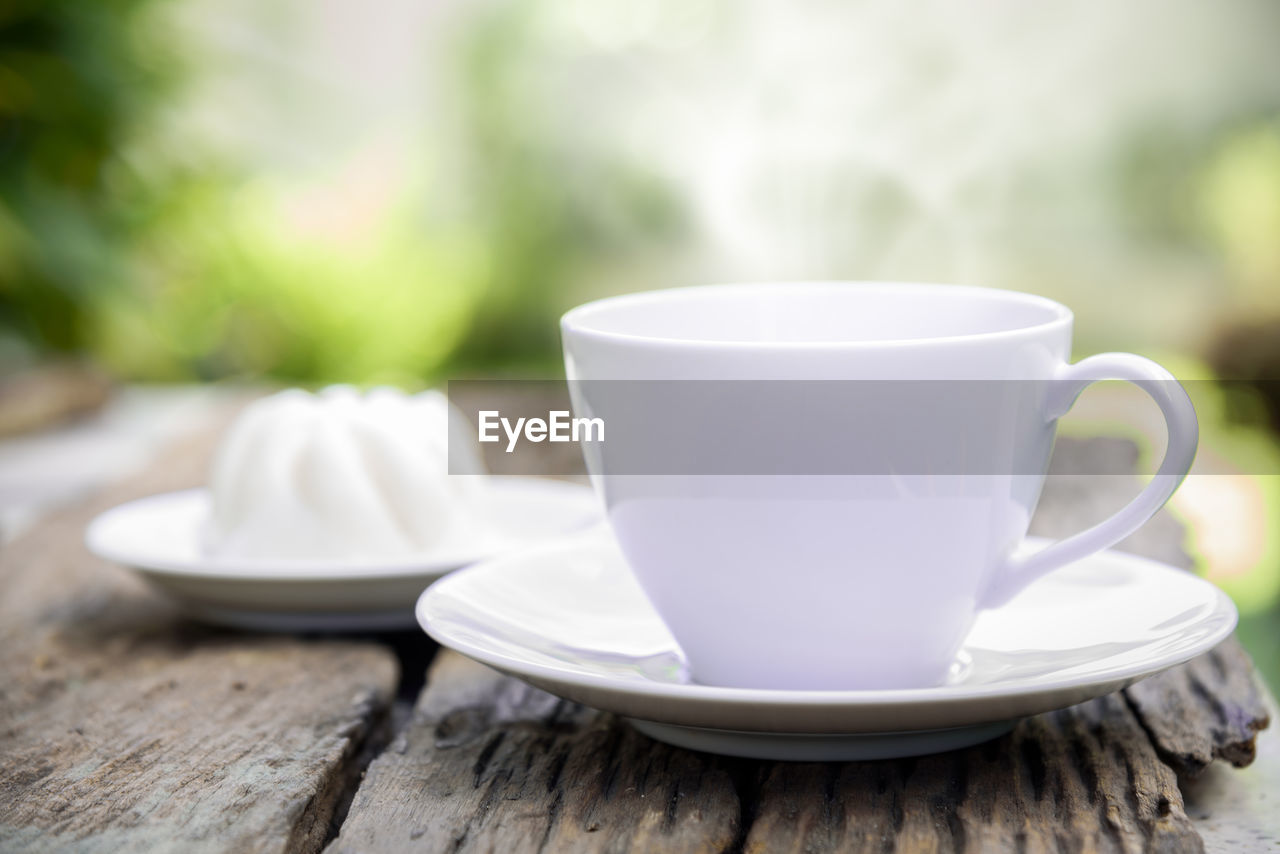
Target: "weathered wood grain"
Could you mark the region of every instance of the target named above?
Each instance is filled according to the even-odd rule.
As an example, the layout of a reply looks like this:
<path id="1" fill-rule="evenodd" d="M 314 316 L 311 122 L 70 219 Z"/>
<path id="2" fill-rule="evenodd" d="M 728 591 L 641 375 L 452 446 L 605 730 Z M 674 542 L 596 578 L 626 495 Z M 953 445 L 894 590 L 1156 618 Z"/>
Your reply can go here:
<path id="1" fill-rule="evenodd" d="M 1179 781 L 1188 814 L 1205 843 L 1206 851 L 1215 854 L 1274 854 L 1280 842 L 1280 817 L 1275 804 L 1276 793 L 1280 791 L 1280 740 L 1272 733 L 1258 739 L 1256 758 L 1245 768 L 1236 768 L 1225 762 L 1215 762 L 1195 777 L 1180 776 Z M 1269 714 L 1274 719 L 1278 713 L 1274 696 L 1264 689 Z"/>
<path id="2" fill-rule="evenodd" d="M 716 852 L 726 850 L 737 838 L 740 826 L 739 801 L 726 760 L 672 748 L 649 740 L 615 718 L 559 699 L 445 650 L 437 656 L 411 724 L 370 767 L 338 837 L 326 852 L 559 851 Z"/>
<path id="3" fill-rule="evenodd" d="M 725 851 L 793 852 L 1066 850 L 1108 852 L 1201 851 L 1199 839 L 1186 816 L 1174 772 L 1161 761 L 1125 701 L 1117 695 L 1025 721 L 1009 736 L 971 750 L 896 762 L 808 764 L 732 760 L 671 748 L 640 736 L 616 717 L 560 700 L 444 650 L 436 659 L 412 725 L 371 765 L 346 821 L 327 854 L 421 851 Z"/>
<path id="4" fill-rule="evenodd" d="M 354 786 L 357 754 L 386 711 L 398 674 L 394 657 L 378 645 L 259 637 L 211 630 L 192 625 L 125 571 L 90 558 L 81 545 L 83 525 L 98 511 L 127 498 L 200 482 L 214 436 L 210 431 L 168 454 L 152 472 L 94 501 L 39 524 L 0 554 L 0 851 L 181 851 L 288 852 L 317 850 L 327 838 L 332 819 Z"/>
<path id="5" fill-rule="evenodd" d="M 1233 637 L 1203 656 L 1130 687 L 1125 694 L 1163 759 L 1182 774 L 1197 775 L 1214 759 L 1224 759 L 1239 767 L 1253 760 L 1256 734 L 1269 725 L 1269 713 L 1257 684 L 1251 659 Z M 1065 537 L 1094 523 L 1123 506 L 1138 490 L 1136 478 L 1120 474 L 1108 475 L 1097 472 L 1130 472 L 1137 466 L 1138 447 L 1123 439 L 1102 438 L 1087 440 L 1059 439 L 1050 474 L 1031 532 L 1044 536 Z M 1118 548 L 1191 570 L 1195 561 L 1185 552 L 1186 529 L 1168 512 L 1163 510 L 1140 530 L 1120 544 Z"/>
<path id="6" fill-rule="evenodd" d="M 1215 759 L 1222 759 L 1237 767 L 1248 765 L 1256 757 L 1256 734 L 1270 724 L 1267 705 L 1254 677 L 1252 663 L 1237 642 L 1229 640 L 1208 653 L 1180 667 L 1131 686 L 1125 693 L 1166 761 L 1180 773 L 1191 775 L 1199 774 Z"/>
<path id="7" fill-rule="evenodd" d="M 1247 657 L 1231 640 L 1210 655 L 1116 695 L 1023 722 L 1006 738 L 963 752 L 896 762 L 797 765 L 733 760 L 666 747 L 643 737 L 615 717 L 566 703 L 445 651 L 437 657 L 410 722 L 371 765 L 329 852 L 468 851 L 1199 851 L 1173 771 L 1194 771 L 1215 757 L 1242 764 L 1251 758 L 1254 732 L 1266 723 Z M 211 631 L 185 621 L 126 572 L 89 559 L 79 544 L 83 525 L 97 511 L 127 498 L 199 482 L 218 425 L 169 456 L 147 476 L 37 527 L 0 555 L 0 851 L 315 851 L 342 818 L 344 804 L 396 684 L 395 659 L 380 645 L 275 638 Z M 1132 465 L 1135 451 L 1128 443 L 1062 441 L 1034 531 L 1051 537 L 1073 533 L 1118 507 L 1137 490 L 1132 477 L 1096 475 L 1100 452 L 1111 466 Z M 1177 521 L 1163 513 L 1123 547 L 1188 567 Z"/>
<path id="8" fill-rule="evenodd" d="M 1219 755 L 1259 718 L 1251 713 L 1229 738 L 1199 717 L 1177 730 L 1157 716 L 1197 673 L 1203 693 L 1232 709 L 1247 704 L 1248 659 L 1233 644 L 1137 690 L 1149 703 L 1117 694 L 1023 722 L 1005 738 L 966 751 L 895 762 L 811 764 L 752 762 L 679 751 L 645 739 L 614 717 L 559 700 L 445 651 L 436 658 L 412 725 L 371 766 L 330 854 L 416 850 L 511 851 L 741 850 L 765 852 L 910 851 L 1200 851 L 1203 847 L 1185 812 L 1174 768 L 1166 762 L 1172 746 L 1189 744 Z M 1069 474 L 1107 464 L 1132 469 L 1137 452 L 1128 442 L 1062 442 L 1036 532 L 1064 537 L 1120 507 L 1137 489 L 1133 477 Z M 1125 547 L 1186 567 L 1182 529 L 1171 516 L 1163 514 Z"/>
<path id="9" fill-rule="evenodd" d="M 1159 759 L 1123 700 L 1115 695 L 1024 721 L 1009 736 L 965 751 L 893 762 L 808 765 L 781 763 L 763 768 L 764 780 L 745 848 L 747 852 L 882 851 L 962 852 L 967 851 L 1087 852 L 1198 851 L 1203 847 L 1185 813 L 1175 774 Z"/>

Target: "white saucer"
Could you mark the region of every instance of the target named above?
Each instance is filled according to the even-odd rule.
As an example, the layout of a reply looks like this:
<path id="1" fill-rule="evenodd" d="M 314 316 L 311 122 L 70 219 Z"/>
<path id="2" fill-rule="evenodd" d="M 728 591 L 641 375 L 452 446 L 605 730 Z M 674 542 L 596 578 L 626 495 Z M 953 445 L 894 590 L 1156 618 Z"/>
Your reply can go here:
<path id="1" fill-rule="evenodd" d="M 983 613 L 976 624 L 946 686 L 916 689 L 872 691 L 797 691 L 724 688 L 693 683 L 685 671 L 679 649 L 632 578 L 605 525 L 583 535 L 477 565 L 432 585 L 418 600 L 417 619 L 434 639 L 476 660 L 563 697 L 627 717 L 642 733 L 687 748 L 755 758 L 815 761 L 884 758 L 938 752 L 979 743 L 1009 731 L 1019 718 L 1069 706 L 1113 691 L 1205 652 L 1232 633 L 1237 617 L 1233 603 L 1215 587 L 1189 573 L 1157 562 L 1117 552 L 1096 554 L 1036 582 L 1001 609 Z"/>
<path id="2" fill-rule="evenodd" d="M 376 563 L 211 558 L 200 551 L 200 533 L 211 509 L 208 490 L 196 489 L 152 496 L 117 506 L 94 519 L 86 529 L 86 546 L 97 556 L 134 569 L 196 617 L 212 623 L 269 631 L 334 631 L 391 629 L 413 626 L 413 602 L 425 587 L 449 572 L 494 554 L 476 550 L 454 549 Z M 597 500 L 590 487 L 542 478 L 494 476 L 482 510 L 509 549 L 584 529 L 602 518 Z"/>

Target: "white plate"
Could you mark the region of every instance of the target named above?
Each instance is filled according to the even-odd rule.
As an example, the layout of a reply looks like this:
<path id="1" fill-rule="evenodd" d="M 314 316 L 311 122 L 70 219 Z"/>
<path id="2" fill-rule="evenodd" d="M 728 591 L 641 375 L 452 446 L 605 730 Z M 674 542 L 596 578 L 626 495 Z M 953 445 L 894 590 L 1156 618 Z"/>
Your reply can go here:
<path id="1" fill-rule="evenodd" d="M 391 629 L 413 626 L 413 604 L 422 589 L 445 574 L 493 554 L 455 549 L 381 562 L 326 562 L 311 560 L 252 560 L 209 557 L 200 551 L 201 531 L 211 509 L 208 490 L 197 489 L 152 496 L 118 506 L 93 519 L 86 531 L 86 545 L 97 556 L 133 569 L 199 619 L 221 624 L 270 631 Z M 601 519 L 598 502 L 590 487 L 554 480 L 526 477 L 494 477 L 482 510 L 510 548 L 582 530 Z"/>
<path id="2" fill-rule="evenodd" d="M 798 691 L 725 688 L 694 683 L 685 671 L 680 651 L 633 579 L 606 527 L 587 534 L 477 565 L 432 585 L 418 600 L 417 619 L 434 639 L 476 660 L 563 697 L 631 718 L 641 732 L 683 747 L 757 758 L 810 760 L 869 759 L 937 752 L 980 742 L 1008 731 L 1018 719 L 1104 695 L 1205 652 L 1232 633 L 1237 617 L 1232 601 L 1211 584 L 1171 566 L 1118 552 L 1104 552 L 1068 566 L 1031 585 L 1005 607 L 981 614 L 946 685 L 919 689 L 871 691 Z M 762 612 L 743 619 L 768 620 Z"/>

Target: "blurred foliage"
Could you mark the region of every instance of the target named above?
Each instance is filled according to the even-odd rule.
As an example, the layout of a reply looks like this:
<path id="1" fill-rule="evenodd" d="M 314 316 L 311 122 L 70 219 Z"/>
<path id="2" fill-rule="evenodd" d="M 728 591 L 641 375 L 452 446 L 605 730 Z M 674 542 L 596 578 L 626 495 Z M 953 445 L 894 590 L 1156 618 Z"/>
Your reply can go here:
<path id="1" fill-rule="evenodd" d="M 1202 213 L 1205 226 L 1233 274 L 1250 292 L 1246 307 L 1252 311 L 1267 310 L 1280 317 L 1280 115 L 1248 125 L 1233 133 L 1225 135 L 1204 171 L 1198 208 Z"/>
<path id="2" fill-rule="evenodd" d="M 1273 608 L 1280 599 L 1280 116 L 1274 75 L 1257 55 L 1235 64 L 1255 36 L 1264 55 L 1277 13 L 1265 5 L 1218 34 L 1202 25 L 1231 15 L 1194 2 L 1154 16 L 1154 5 L 1063 8 L 1047 27 L 1037 15 L 980 14 L 939 2 L 929 13 L 850 3 L 796 14 L 780 3 L 479 0 L 429 19 L 446 37 L 408 39 L 409 53 L 431 50 L 430 73 L 446 96 L 421 108 L 422 140 L 406 140 L 408 122 L 391 126 L 402 147 L 379 148 L 378 128 L 320 169 L 281 168 L 169 132 L 165 116 L 210 67 L 171 14 L 201 0 L 0 0 L 0 365 L 81 352 L 126 381 L 266 377 L 288 383 L 387 382 L 411 387 L 465 374 L 560 372 L 557 315 L 575 303 L 610 291 L 679 283 L 670 270 L 700 269 L 697 277 L 965 278 L 1062 297 L 1076 309 L 1078 350 L 1119 347 L 1205 357 L 1219 376 L 1252 382 L 1256 394 L 1199 399 L 1204 457 L 1215 456 L 1232 474 L 1184 490 L 1181 504 L 1214 577 L 1252 612 Z M 252 30 L 229 61 L 258 61 L 259 112 L 343 114 L 325 99 L 357 75 L 343 63 L 360 40 L 342 16 L 356 6 L 273 0 L 256 19 L 249 3 L 207 0 L 213 30 L 230 20 Z M 289 54 L 316 25 L 330 79 Z M 256 114 L 235 98 L 213 104 L 226 125 L 252 123 Z M 294 155 L 315 141 L 285 121 L 271 129 Z"/>
<path id="3" fill-rule="evenodd" d="M 264 375 L 291 382 L 339 381 L 421 383 L 423 372 L 440 364 L 456 344 L 475 306 L 466 289 L 479 275 L 483 263 L 475 243 L 458 234 L 422 233 L 401 210 L 352 211 L 352 201 L 337 193 L 288 206 L 293 194 L 271 186 L 208 179 L 184 183 L 159 213 L 164 226 L 153 229 L 139 242 L 134 287 L 100 302 L 89 334 L 93 349 L 117 375 L 170 380 Z"/>
<path id="4" fill-rule="evenodd" d="M 467 194 L 476 201 L 472 212 L 494 254 L 483 289 L 485 308 L 457 356 L 459 363 L 471 368 L 535 365 L 554 373 L 560 370 L 558 316 L 578 301 L 569 285 L 593 259 L 609 258 L 615 264 L 627 264 L 629 254 L 669 241 L 681 232 L 681 214 L 674 189 L 664 185 L 640 164 L 627 163 L 616 153 L 578 144 L 576 128 L 566 124 L 562 105 L 548 103 L 553 96 L 530 82 L 537 64 L 549 58 L 540 53 L 536 29 L 544 9 L 537 3 L 491 4 L 469 27 L 448 67 L 455 69 L 457 100 L 463 105 L 461 150 L 467 153 L 462 172 L 469 178 Z"/>
<path id="5" fill-rule="evenodd" d="M 651 14 L 547 0 L 479 3 L 431 20 L 449 28 L 429 66 L 447 97 L 430 105 L 430 129 L 421 147 L 387 152 L 371 147 L 308 174 L 245 162 L 199 140 L 167 138 L 158 120 L 200 74 L 225 74 L 172 28 L 171 4 L 132 0 L 79 4 L 63 0 L 8 0 L 0 21 L 0 352 L 85 351 L 121 378 L 180 380 L 262 375 L 297 383 L 392 381 L 416 385 L 460 372 L 559 371 L 557 316 L 568 306 L 602 292 L 646 286 L 720 238 L 708 232 L 733 226 L 725 251 L 768 262 L 766 243 L 797 244 L 775 256 L 791 264 L 811 250 L 830 261 L 830 274 L 872 275 L 886 245 L 896 245 L 884 273 L 929 270 L 924 250 L 968 233 L 916 222 L 924 213 L 895 194 L 920 176 L 877 171 L 846 151 L 847 128 L 803 124 L 816 139 L 752 132 L 752 109 L 728 110 L 726 129 L 692 114 L 689 157 L 672 156 L 666 121 L 701 99 L 733 94 L 704 53 L 690 33 L 717 33 L 730 60 L 753 43 L 732 25 L 729 7 L 664 3 Z M 956 220 L 1000 214 L 969 237 L 1008 268 L 996 283 L 1061 294 L 1079 309 L 1081 350 L 1107 346 L 1119 336 L 1136 348 L 1240 315 L 1280 312 L 1280 127 L 1273 112 L 1247 108 L 1187 125 L 1135 124 L 1103 177 L 1050 157 L 1041 179 L 1011 183 L 1010 210 L 1064 211 L 1042 237 L 1003 209 L 1000 194 L 947 197 L 945 182 L 924 183 Z M 276 99 L 310 91 L 323 112 L 323 89 L 303 73 L 280 87 Z M 320 11 L 288 2 L 275 4 L 286 32 Z M 1115 311 L 1106 290 L 1119 285 L 1142 312 Z M 1224 293 L 1211 319 L 1199 309 L 1211 287 Z M 211 5 L 211 21 L 245 15 L 245 8 Z M 689 99 L 663 81 L 688 73 Z M 711 252 L 710 273 L 738 268 Z M 287 73 L 274 55 L 256 74 Z M 1000 162 L 999 148 L 980 152 L 979 164 Z M 946 148 L 920 150 L 945 160 Z"/>
<path id="6" fill-rule="evenodd" d="M 619 261 L 678 232 L 679 212 L 666 188 L 606 152 L 583 152 L 523 86 L 532 14 L 522 4 L 495 5 L 467 25 L 445 64 L 456 94 L 449 155 L 424 151 L 416 162 L 380 162 L 377 150 L 311 182 L 258 173 L 208 151 L 181 150 L 148 127 L 148 120 L 182 84 L 185 69 L 167 57 L 165 46 L 174 43 L 149 0 L 118 0 L 100 5 L 51 2 L 8 7 L 0 20 L 0 91 L 5 157 L 0 175 L 0 335 L 36 351 L 85 351 L 122 379 L 171 380 L 264 376 L 295 383 L 392 382 L 419 386 L 449 372 L 500 370 L 555 372 L 559 369 L 557 316 L 574 301 L 572 284 L 604 256 Z M 462 199 L 460 205 L 432 205 L 442 194 Z"/>
<path id="7" fill-rule="evenodd" d="M 163 43 L 150 37 L 143 17 L 150 0 L 105 0 L 89 4 L 68 0 L 8 0 L 0 5 L 0 206 L 0 335 L 7 333 L 10 350 L 15 336 L 37 350 L 69 351 L 83 347 L 85 322 L 100 289 L 122 286 L 129 249 L 142 227 L 138 217 L 148 201 L 132 166 L 119 155 L 125 143 L 178 77 L 176 66 Z"/>

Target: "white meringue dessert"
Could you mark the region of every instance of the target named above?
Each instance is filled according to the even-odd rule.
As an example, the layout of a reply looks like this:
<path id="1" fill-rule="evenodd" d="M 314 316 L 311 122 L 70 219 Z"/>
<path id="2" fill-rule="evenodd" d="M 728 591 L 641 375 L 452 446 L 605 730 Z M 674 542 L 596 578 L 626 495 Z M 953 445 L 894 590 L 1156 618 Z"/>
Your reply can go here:
<path id="1" fill-rule="evenodd" d="M 251 403 L 230 428 L 215 456 L 210 483 L 212 511 L 203 533 L 203 550 L 211 557 L 242 559 L 283 559 L 372 562 L 464 547 L 479 550 L 500 545 L 500 538 L 480 510 L 487 487 L 477 445 L 465 443 L 466 429 L 455 429 L 454 473 L 450 474 L 449 419 L 467 423 L 438 391 L 410 395 L 392 388 L 376 388 L 364 393 L 349 386 L 333 386 L 314 394 L 294 388 Z"/>

